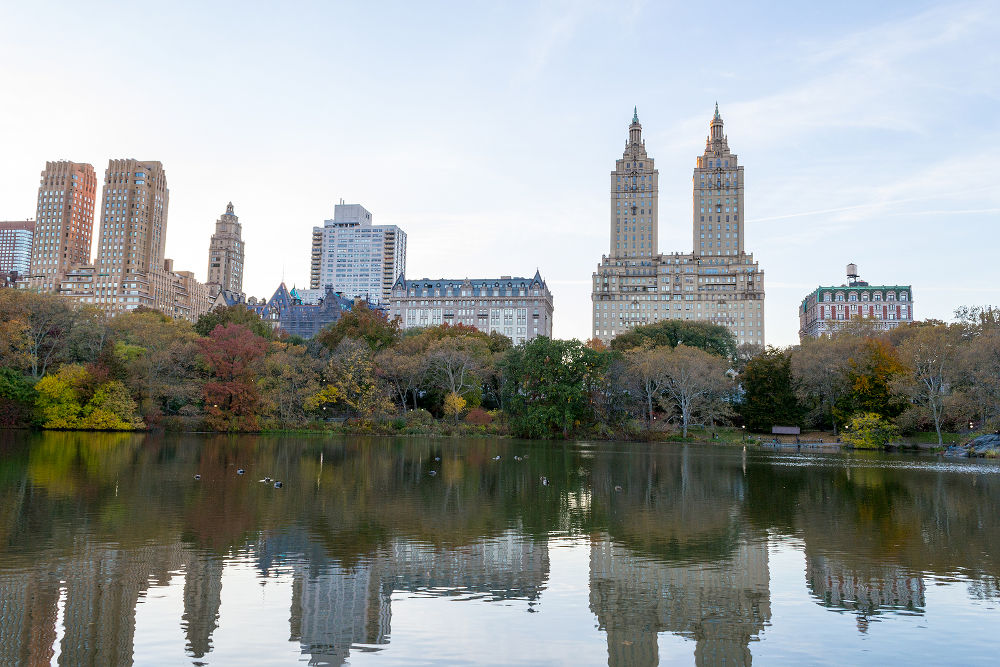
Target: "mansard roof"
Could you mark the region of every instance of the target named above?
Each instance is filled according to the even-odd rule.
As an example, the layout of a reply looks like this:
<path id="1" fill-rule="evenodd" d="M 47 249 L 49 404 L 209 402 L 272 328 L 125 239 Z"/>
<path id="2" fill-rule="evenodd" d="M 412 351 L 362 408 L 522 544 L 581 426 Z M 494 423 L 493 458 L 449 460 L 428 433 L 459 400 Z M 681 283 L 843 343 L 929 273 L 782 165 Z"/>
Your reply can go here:
<path id="1" fill-rule="evenodd" d="M 459 279 L 451 278 L 431 279 L 427 278 L 415 279 L 407 279 L 401 273 L 391 289 L 395 291 L 398 287 L 404 290 L 414 287 L 421 287 L 427 289 L 436 289 L 452 287 L 463 287 L 475 290 L 497 287 L 538 288 L 547 289 L 547 285 L 541 275 L 538 269 L 532 278 L 505 276 L 494 278 Z"/>

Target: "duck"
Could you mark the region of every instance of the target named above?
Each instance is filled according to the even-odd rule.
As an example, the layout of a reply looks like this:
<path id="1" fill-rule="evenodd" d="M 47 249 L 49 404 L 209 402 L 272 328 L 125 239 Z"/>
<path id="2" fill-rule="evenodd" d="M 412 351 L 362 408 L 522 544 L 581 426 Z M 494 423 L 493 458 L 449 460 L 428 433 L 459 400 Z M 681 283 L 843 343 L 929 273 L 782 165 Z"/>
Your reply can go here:
<path id="1" fill-rule="evenodd" d="M 259 482 L 264 483 L 271 483 L 273 480 L 269 477 L 265 476 L 263 479 L 259 480 Z"/>
<path id="2" fill-rule="evenodd" d="M 245 470 L 241 468 L 240 467 L 237 471 L 238 476 L 239 475 L 243 475 L 245 474 Z"/>
<path id="3" fill-rule="evenodd" d="M 430 470 L 428 474 L 431 476 L 436 476 L 437 472 L 438 471 L 432 470 Z"/>
<path id="4" fill-rule="evenodd" d="M 279 489 L 283 487 L 283 483 L 280 481 L 274 481 L 273 486 L 275 489 Z"/>
<path id="5" fill-rule="evenodd" d="M 523 460 L 521 456 L 515 455 L 514 458 L 515 461 L 521 461 Z"/>
<path id="6" fill-rule="evenodd" d="M 500 461 L 502 457 L 500 455 L 496 455 L 493 459 L 495 461 Z"/>
<path id="7" fill-rule="evenodd" d="M 615 491 L 617 492 L 621 492 L 622 490 L 622 486 L 618 485 L 617 484 L 614 488 Z"/>
<path id="8" fill-rule="evenodd" d="M 435 457 L 434 460 L 435 462 L 439 462 L 441 461 L 441 457 Z"/>
<path id="9" fill-rule="evenodd" d="M 546 476 L 541 476 L 540 479 L 541 483 L 544 487 L 549 485 L 549 481 Z"/>
<path id="10" fill-rule="evenodd" d="M 196 481 L 200 481 L 201 480 L 201 476 L 200 474 L 196 474 L 195 473 L 194 478 Z"/>

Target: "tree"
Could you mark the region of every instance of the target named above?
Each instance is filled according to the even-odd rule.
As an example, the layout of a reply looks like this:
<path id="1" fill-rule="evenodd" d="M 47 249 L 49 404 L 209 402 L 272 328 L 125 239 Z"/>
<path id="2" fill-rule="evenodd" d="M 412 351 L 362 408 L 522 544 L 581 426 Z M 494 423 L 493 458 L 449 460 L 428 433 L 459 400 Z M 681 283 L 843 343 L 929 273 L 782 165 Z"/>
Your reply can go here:
<path id="1" fill-rule="evenodd" d="M 859 449 L 882 449 L 898 436 L 898 429 L 890 422 L 877 413 L 867 412 L 855 415 L 850 421 L 845 430 L 844 439 L 847 444 Z"/>
<path id="2" fill-rule="evenodd" d="M 769 430 L 772 425 L 797 425 L 801 423 L 802 411 L 795 390 L 795 385 L 791 368 L 791 355 L 784 351 L 769 347 L 762 353 L 752 358 L 739 376 L 739 383 L 743 393 L 739 411 L 750 430 L 760 432 Z"/>
<path id="3" fill-rule="evenodd" d="M 301 426 L 309 420 L 306 411 L 307 399 L 320 389 L 319 379 L 322 366 L 321 361 L 308 353 L 306 346 L 292 344 L 282 340 L 271 342 L 267 354 L 261 363 L 258 384 L 262 398 L 262 413 L 267 423 L 283 427 Z"/>
<path id="4" fill-rule="evenodd" d="M 457 337 L 451 336 L 440 340 L 432 344 L 427 351 L 426 360 L 428 375 L 434 385 L 445 393 L 453 393 L 464 397 L 474 388 L 478 387 L 484 359 L 488 353 L 484 343 L 475 337 Z"/>
<path id="5" fill-rule="evenodd" d="M 243 326 L 259 337 L 270 340 L 275 337 L 274 328 L 268 323 L 263 321 L 257 312 L 247 307 L 243 304 L 237 304 L 230 306 L 222 306 L 200 316 L 194 327 L 194 331 L 201 336 L 208 336 L 219 326 L 225 326 L 230 324 Z"/>
<path id="6" fill-rule="evenodd" d="M 391 411 L 391 404 L 381 383 L 375 372 L 375 367 L 371 355 L 371 350 L 366 342 L 351 338 L 343 338 L 333 352 L 322 375 L 325 386 L 309 400 L 309 407 L 313 410 L 331 406 L 347 407 L 355 416 L 364 419 L 370 419 L 376 414 Z"/>
<path id="7" fill-rule="evenodd" d="M 208 426 L 217 430 L 256 430 L 260 395 L 254 379 L 258 374 L 257 366 L 264 355 L 268 345 L 267 341 L 242 325 L 228 324 L 216 326 L 208 338 L 198 339 L 198 347 L 212 378 L 204 384 L 203 395 Z"/>
<path id="8" fill-rule="evenodd" d="M 893 389 L 894 383 L 907 373 L 907 368 L 902 364 L 894 347 L 885 340 L 869 338 L 862 341 L 858 350 L 849 360 L 848 380 L 849 392 L 834 408 L 840 410 L 842 415 L 848 416 L 861 412 L 874 412 L 887 419 L 893 419 L 905 409 L 905 403 Z"/>
<path id="9" fill-rule="evenodd" d="M 188 322 L 172 319 L 156 311 L 148 309 L 144 312 L 125 313 L 116 317 L 109 324 L 112 344 L 108 362 L 116 376 L 121 379 L 134 395 L 139 397 L 141 414 L 153 424 L 163 414 L 178 414 L 184 406 L 194 403 L 200 398 L 196 368 L 198 347 L 196 334 Z"/>
<path id="10" fill-rule="evenodd" d="M 350 311 L 342 314 L 336 322 L 326 327 L 317 334 L 316 340 L 331 351 L 336 349 L 342 340 L 349 338 L 360 340 L 367 344 L 371 351 L 376 352 L 388 348 L 399 339 L 399 321 L 389 319 L 381 310 L 371 309 L 364 300 L 357 299 L 354 303 Z"/>
<path id="11" fill-rule="evenodd" d="M 18 427 L 28 425 L 31 421 L 31 414 L 36 397 L 36 393 L 33 387 L 19 370 L 7 367 L 0 367 L 0 427 Z"/>
<path id="12" fill-rule="evenodd" d="M 72 329 L 77 317 L 76 305 L 60 297 L 22 290 L 5 289 L 0 291 L 0 322 L 4 322 L 5 335 L 13 336 L 14 342 L 5 343 L 6 353 L 12 357 L 3 365 L 13 365 L 19 359 L 34 380 L 45 376 L 50 367 L 62 361 L 67 349 L 68 334 Z"/>
<path id="13" fill-rule="evenodd" d="M 671 349 L 666 347 L 653 348 L 649 347 L 635 349 L 626 354 L 626 368 L 637 396 L 641 399 L 644 407 L 643 412 L 647 424 L 647 428 L 651 428 L 654 414 L 654 407 L 658 406 L 662 395 L 663 389 L 668 379 L 666 375 L 668 366 Z"/>
<path id="14" fill-rule="evenodd" d="M 828 419 L 836 436 L 838 429 L 838 411 L 834 409 L 849 391 L 848 371 L 851 352 L 859 341 L 847 336 L 839 335 L 832 338 L 823 337 L 804 340 L 800 346 L 791 351 L 791 370 L 795 389 L 801 406 L 813 412 L 810 423 L 822 426 Z"/>
<path id="15" fill-rule="evenodd" d="M 961 330 L 957 325 L 953 327 L 944 324 L 932 327 L 921 327 L 906 338 L 899 349 L 899 356 L 910 372 L 897 376 L 894 388 L 910 398 L 915 404 L 924 407 L 930 412 L 938 438 L 938 445 L 943 446 L 941 426 L 946 396 L 959 376 L 958 356 Z"/>
<path id="16" fill-rule="evenodd" d="M 646 346 L 657 347 L 667 346 L 673 348 L 681 344 L 708 352 L 728 359 L 733 357 L 736 349 L 735 339 L 729 329 L 723 326 L 701 321 L 695 321 L 668 319 L 652 324 L 638 326 L 614 338 L 611 342 L 611 348 L 620 351 Z"/>
<path id="17" fill-rule="evenodd" d="M 414 410 L 416 407 L 417 396 L 420 385 L 427 373 L 427 366 L 424 354 L 424 339 L 416 337 L 405 337 L 394 346 L 378 352 L 374 358 L 377 375 L 392 387 L 405 413 L 407 409 L 407 397 L 412 394 Z"/>
<path id="18" fill-rule="evenodd" d="M 688 436 L 688 426 L 692 423 L 692 417 L 701 414 L 709 421 L 718 418 L 711 410 L 719 410 L 720 404 L 718 398 L 728 390 L 728 382 L 726 376 L 727 362 L 723 357 L 681 344 L 670 353 L 666 368 L 663 392 L 665 398 L 680 414 L 683 438 Z"/>
<path id="19" fill-rule="evenodd" d="M 137 429 L 145 426 L 137 411 L 137 406 L 123 382 L 113 380 L 99 386 L 93 396 L 83 408 L 79 425 L 82 428 L 98 430 L 120 430 L 124 431 Z"/>
<path id="20" fill-rule="evenodd" d="M 455 423 L 457 423 L 458 418 L 466 406 L 466 400 L 462 397 L 455 393 L 448 393 L 445 397 L 443 404 L 444 415 L 452 417 Z"/>
<path id="21" fill-rule="evenodd" d="M 578 340 L 554 340 L 543 337 L 538 337 L 510 350 L 505 357 L 505 383 L 504 396 L 505 410 L 514 432 L 523 437 L 546 438 L 560 435 L 565 438 L 574 427 L 594 417 L 588 390 L 592 379 L 599 371 L 601 362 L 600 354 L 586 347 Z"/>
<path id="22" fill-rule="evenodd" d="M 37 393 L 36 406 L 39 412 L 43 428 L 54 429 L 70 429 L 79 427 L 79 417 L 83 410 L 83 397 L 84 389 L 89 380 L 88 374 L 82 366 L 66 364 L 57 373 L 41 378 L 34 387 Z"/>

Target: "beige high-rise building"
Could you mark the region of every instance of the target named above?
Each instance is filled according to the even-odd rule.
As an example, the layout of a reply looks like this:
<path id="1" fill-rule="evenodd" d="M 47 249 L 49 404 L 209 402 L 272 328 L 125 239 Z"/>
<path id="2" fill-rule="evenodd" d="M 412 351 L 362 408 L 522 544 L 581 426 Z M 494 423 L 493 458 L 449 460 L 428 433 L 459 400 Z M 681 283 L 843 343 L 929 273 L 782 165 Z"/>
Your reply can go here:
<path id="1" fill-rule="evenodd" d="M 693 252 L 660 254 L 658 248 L 658 173 L 645 148 L 637 113 L 633 115 L 623 156 L 611 174 L 610 248 L 593 275 L 593 336 L 605 342 L 635 326 L 650 324 L 667 319 L 705 321 L 729 327 L 737 343 L 764 344 L 764 297 L 763 274 L 752 255 L 744 252 L 744 189 L 743 168 L 729 148 L 722 121 L 716 105 L 704 154 L 697 158 L 693 176 Z"/>
<path id="2" fill-rule="evenodd" d="M 235 214 L 233 204 L 229 202 L 225 212 L 216 223 L 216 229 L 211 238 L 209 253 L 208 276 L 207 283 L 213 297 L 223 290 L 242 295 L 242 282 L 245 245 L 241 237 L 241 225 L 238 218 Z"/>
<path id="3" fill-rule="evenodd" d="M 105 176 L 99 243 L 95 260 L 66 273 L 60 288 L 61 293 L 85 303 L 97 306 L 111 316 L 143 306 L 158 310 L 170 316 L 195 320 L 210 308 L 209 290 L 188 271 L 174 272 L 172 260 L 164 258 L 169 197 L 165 173 L 160 161 L 110 160 Z"/>
<path id="4" fill-rule="evenodd" d="M 96 191 L 96 175 L 92 165 L 67 161 L 49 161 L 41 174 L 38 196 L 35 229 L 28 280 L 23 286 L 47 292 L 56 292 L 66 273 L 75 267 L 90 262 Z"/>

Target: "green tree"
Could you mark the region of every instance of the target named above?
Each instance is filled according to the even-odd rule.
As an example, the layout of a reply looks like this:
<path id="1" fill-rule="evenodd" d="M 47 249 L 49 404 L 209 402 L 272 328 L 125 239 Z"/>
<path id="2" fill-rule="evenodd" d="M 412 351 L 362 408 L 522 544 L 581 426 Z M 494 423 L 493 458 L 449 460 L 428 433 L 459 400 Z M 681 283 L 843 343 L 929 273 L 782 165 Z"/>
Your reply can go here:
<path id="1" fill-rule="evenodd" d="M 849 391 L 834 408 L 844 417 L 859 413 L 872 412 L 891 420 L 898 416 L 906 407 L 906 403 L 893 388 L 899 378 L 906 375 L 908 369 L 901 362 L 895 348 L 888 342 L 882 339 L 868 338 L 862 341 L 855 354 L 849 359 L 848 382 Z"/>
<path id="2" fill-rule="evenodd" d="M 559 435 L 565 438 L 577 426 L 594 418 L 589 391 L 592 378 L 599 372 L 602 361 L 598 352 L 586 347 L 578 340 L 554 340 L 543 337 L 538 337 L 509 351 L 503 362 L 506 366 L 504 398 L 505 411 L 515 434 L 526 437 L 548 438 Z"/>
<path id="3" fill-rule="evenodd" d="M 268 352 L 261 365 L 258 383 L 262 396 L 262 411 L 266 424 L 281 427 L 301 426 L 309 420 L 306 410 L 307 399 L 319 390 L 319 381 L 322 364 L 320 360 L 308 353 L 306 346 L 291 344 L 283 340 L 271 342 Z"/>
<path id="4" fill-rule="evenodd" d="M 200 316 L 194 327 L 194 331 L 201 336 L 208 336 L 219 326 L 225 326 L 230 324 L 243 326 L 259 337 L 270 340 L 275 337 L 274 328 L 268 323 L 263 321 L 257 312 L 248 308 L 243 304 L 236 304 L 232 306 L 222 306 Z"/>
<path id="5" fill-rule="evenodd" d="M 7 367 L 0 367 L 0 427 L 22 427 L 30 424 L 36 393 L 33 387 L 18 369 Z"/>
<path id="6" fill-rule="evenodd" d="M 749 360 L 739 378 L 739 383 L 742 390 L 742 400 L 739 406 L 739 413 L 750 430 L 760 432 L 769 430 L 772 425 L 801 425 L 802 410 L 796 395 L 796 388 L 791 365 L 791 355 L 785 351 L 771 347 Z"/>
<path id="7" fill-rule="evenodd" d="M 611 349 L 621 351 L 644 346 L 657 347 L 669 347 L 674 348 L 681 344 L 708 352 L 729 359 L 733 357 L 736 351 L 735 339 L 729 329 L 723 326 L 701 321 L 667 319 L 653 324 L 638 326 L 614 338 L 611 342 Z"/>
<path id="8" fill-rule="evenodd" d="M 343 338 L 331 355 L 322 375 L 324 385 L 320 391 L 308 400 L 309 409 L 316 410 L 326 407 L 345 408 L 356 417 L 363 419 L 371 419 L 374 415 L 390 411 L 392 406 L 383 385 L 376 374 L 370 348 L 365 342 L 351 338 Z"/>
<path id="9" fill-rule="evenodd" d="M 350 311 L 342 314 L 336 322 L 326 327 L 317 334 L 316 338 L 323 346 L 333 352 L 346 337 L 364 341 L 372 351 L 377 352 L 393 345 L 400 337 L 398 321 L 389 319 L 381 310 L 372 309 L 361 299 L 354 302 Z"/>

